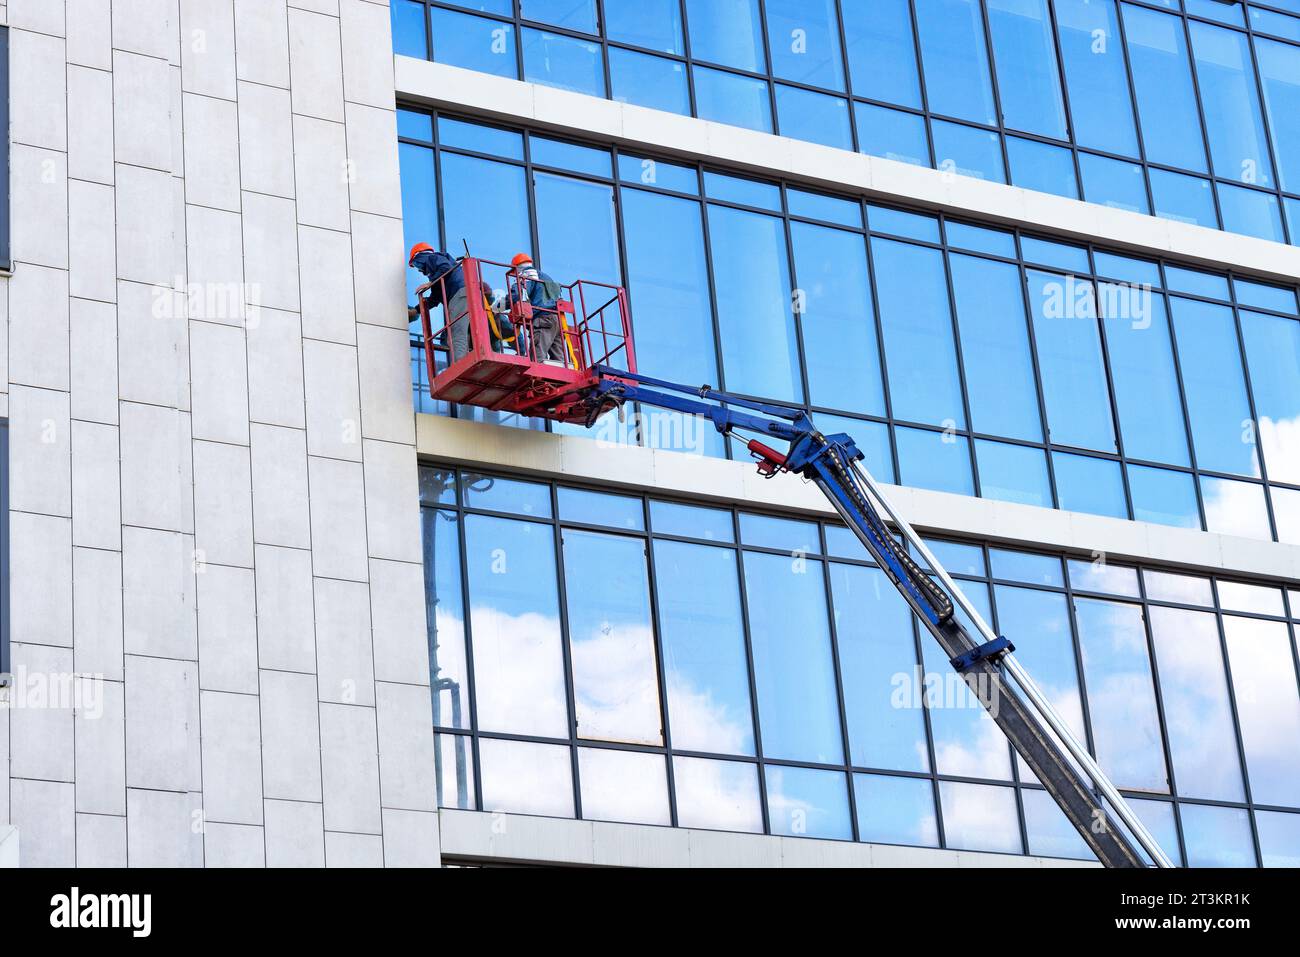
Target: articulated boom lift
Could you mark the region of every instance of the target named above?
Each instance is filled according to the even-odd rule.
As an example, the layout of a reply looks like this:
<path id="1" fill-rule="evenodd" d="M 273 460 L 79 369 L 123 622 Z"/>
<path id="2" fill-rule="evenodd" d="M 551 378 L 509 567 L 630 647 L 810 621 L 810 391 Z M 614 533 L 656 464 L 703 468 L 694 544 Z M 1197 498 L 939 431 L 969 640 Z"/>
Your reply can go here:
<path id="1" fill-rule="evenodd" d="M 421 306 L 431 387 L 435 398 L 591 426 L 603 415 L 630 402 L 708 418 L 721 434 L 755 433 L 746 445 L 765 478 L 791 472 L 817 485 L 943 649 L 953 665 L 1098 858 L 1107 867 L 1147 867 L 1135 841 L 1159 868 L 1174 866 L 1120 794 L 1012 654 L 1014 645 L 994 633 L 860 464 L 863 457 L 848 434 L 822 435 L 805 412 L 740 398 L 711 388 L 686 386 L 636 373 L 627 297 L 621 288 L 581 282 L 567 288 L 569 297 L 560 303 L 568 359 L 560 363 L 535 355 L 531 343 L 532 310 L 516 305 L 509 311 L 517 335 L 514 354 L 494 349 L 487 301 L 471 295 L 467 313 L 447 320 L 469 322 L 473 343 L 470 353 L 439 372 L 437 342 L 426 307 Z M 470 289 L 476 289 L 484 263 L 467 257 L 462 264 Z M 928 563 L 933 579 L 895 538 L 882 512 L 908 545 Z M 977 642 L 956 617 L 958 605 L 983 639 Z M 603 289 L 609 298 L 590 308 L 587 302 L 590 288 Z M 789 443 L 785 453 L 768 446 L 762 439 Z M 523 282 L 507 275 L 519 293 Z M 621 358 L 624 368 L 609 364 Z"/>

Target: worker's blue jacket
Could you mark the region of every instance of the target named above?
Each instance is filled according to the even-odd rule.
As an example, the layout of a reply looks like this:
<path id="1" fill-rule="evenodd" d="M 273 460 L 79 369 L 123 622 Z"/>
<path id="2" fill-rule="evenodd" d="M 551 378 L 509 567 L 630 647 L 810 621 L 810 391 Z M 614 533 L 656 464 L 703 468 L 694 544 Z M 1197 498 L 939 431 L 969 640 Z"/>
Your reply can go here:
<path id="1" fill-rule="evenodd" d="M 411 264 L 430 281 L 444 279 L 430 294 L 434 305 L 446 305 L 443 301 L 444 289 L 447 303 L 465 287 L 464 272 L 454 258 L 443 252 L 425 251 L 417 255 Z"/>
<path id="2" fill-rule="evenodd" d="M 563 288 L 547 274 L 535 269 L 536 278 L 527 278 L 523 284 L 523 289 L 528 301 L 536 309 L 547 312 L 555 312 L 558 300 Z M 519 297 L 517 291 L 511 290 L 511 303 L 518 301 Z"/>

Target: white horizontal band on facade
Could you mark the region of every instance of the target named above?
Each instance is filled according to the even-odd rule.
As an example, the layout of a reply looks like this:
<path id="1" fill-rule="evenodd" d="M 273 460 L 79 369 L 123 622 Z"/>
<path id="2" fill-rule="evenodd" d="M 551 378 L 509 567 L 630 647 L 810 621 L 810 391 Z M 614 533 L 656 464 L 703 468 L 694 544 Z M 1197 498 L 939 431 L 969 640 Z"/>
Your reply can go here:
<path id="1" fill-rule="evenodd" d="M 440 811 L 441 844 L 444 860 L 458 861 L 606 867 L 802 867 L 901 867 L 986 868 L 991 867 L 1046 868 L 1100 867 L 1097 862 L 1029 856 L 738 833 L 538 817 L 510 814 L 444 809 Z"/>
<path id="2" fill-rule="evenodd" d="M 1015 226 L 1149 256 L 1162 256 L 1190 264 L 1294 283 L 1300 276 L 1300 248 L 1257 238 L 1159 218 L 1013 186 L 999 184 L 710 121 L 660 111 L 399 55 L 395 57 L 395 84 L 398 101 L 454 110 L 462 113 L 643 150 L 672 158 L 714 163 L 736 170 L 781 177 L 820 188 L 964 216 L 992 224 Z"/>
<path id="3" fill-rule="evenodd" d="M 750 462 L 723 460 L 685 453 L 603 443 L 590 438 L 516 429 L 420 413 L 417 417 L 417 454 L 425 461 L 485 470 L 525 474 L 540 479 L 596 485 L 603 488 L 839 520 L 826 499 L 816 487 L 788 474 L 769 481 L 758 475 Z M 1300 580 L 1300 546 L 914 488 L 885 485 L 884 490 L 904 518 L 921 532 L 1064 553 L 1078 557 L 1141 562 L 1174 569 L 1286 581 Z"/>

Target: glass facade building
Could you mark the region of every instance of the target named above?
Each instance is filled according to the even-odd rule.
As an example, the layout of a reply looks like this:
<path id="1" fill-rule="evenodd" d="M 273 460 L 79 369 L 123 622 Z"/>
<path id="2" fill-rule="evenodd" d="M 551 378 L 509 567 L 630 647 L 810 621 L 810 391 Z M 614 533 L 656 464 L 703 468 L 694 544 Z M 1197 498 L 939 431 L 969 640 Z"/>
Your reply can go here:
<path id="1" fill-rule="evenodd" d="M 1091 854 L 857 540 L 843 526 L 429 466 L 420 472 L 440 801 L 445 807 L 1085 859 Z M 956 541 L 935 541 L 930 547 L 993 627 L 1015 638 L 1018 655 L 1173 859 L 1195 866 L 1300 865 L 1300 768 L 1293 746 L 1300 729 L 1296 652 L 1300 591 Z"/>
<path id="2" fill-rule="evenodd" d="M 622 284 L 629 291 L 639 372 L 808 411 L 823 432 L 851 434 L 874 477 L 923 495 L 929 546 L 1034 677 L 1176 863 L 1192 866 L 1300 866 L 1300 552 L 1300 290 L 1277 269 L 1156 248 L 1154 242 L 1072 238 L 1047 226 L 918 208 L 905 198 L 751 162 L 745 172 L 664 142 L 626 141 L 575 118 L 566 128 L 399 87 L 397 119 L 405 239 L 498 262 L 528 250 L 554 278 Z M 793 504 L 756 507 L 724 481 L 696 494 L 686 482 L 557 466 L 591 431 L 433 401 L 419 332 L 411 332 L 412 397 L 423 426 L 419 483 L 439 806 L 447 809 L 1082 860 L 1089 851 L 855 538 L 838 522 Z M 963 186 L 972 177 L 1276 241 L 1300 244 L 1300 3 L 1144 0 L 391 0 L 394 50 L 400 55 L 926 167 L 905 172 Z M 623 422 L 602 418 L 575 457 L 612 444 L 677 454 L 673 474 L 739 475 L 747 453 L 693 420 L 644 407 Z M 999 511 L 1098 530 L 1125 547 L 1108 550 L 997 526 Z M 510 454 L 466 452 L 475 437 Z M 1207 232 L 1206 251 L 1241 239 Z"/>
<path id="3" fill-rule="evenodd" d="M 1260 4 L 1206 0 L 605 0 L 469 0 L 463 3 L 392 0 L 394 43 L 397 53 L 948 171 L 1277 241 L 1300 244 L 1300 2 L 1289 0 Z"/>
<path id="4" fill-rule="evenodd" d="M 1296 290 L 908 211 L 462 120 L 404 109 L 399 114 L 408 246 L 434 235 L 449 249 L 502 250 L 536 248 L 547 269 L 629 287 L 640 371 L 679 382 L 715 384 L 734 393 L 809 409 L 825 433 L 848 432 L 857 440 L 874 475 L 887 482 L 1300 545 L 1300 335 Z M 412 348 L 418 407 L 443 413 L 429 397 L 421 347 Z M 680 440 L 680 429 L 647 427 L 631 440 L 660 443 Z M 716 436 L 701 435 L 703 452 L 726 455 Z M 482 409 L 456 411 L 482 419 Z"/>

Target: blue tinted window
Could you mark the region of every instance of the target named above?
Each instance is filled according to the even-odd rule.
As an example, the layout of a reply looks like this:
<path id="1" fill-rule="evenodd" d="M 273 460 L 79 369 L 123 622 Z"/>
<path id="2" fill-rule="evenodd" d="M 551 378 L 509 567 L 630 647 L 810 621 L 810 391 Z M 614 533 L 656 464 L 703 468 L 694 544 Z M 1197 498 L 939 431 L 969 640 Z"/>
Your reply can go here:
<path id="1" fill-rule="evenodd" d="M 969 449 L 966 438 L 927 430 L 899 427 L 896 431 L 901 484 L 909 486 L 966 495 L 974 495 Z"/>
<path id="2" fill-rule="evenodd" d="M 894 416 L 902 420 L 938 425 L 952 423 L 962 429 L 966 424 L 958 375 L 952 323 L 942 254 L 938 251 L 884 239 L 871 240 L 880 312 L 884 335 Z"/>
<path id="3" fill-rule="evenodd" d="M 1128 156 L 1138 156 L 1138 145 L 1123 48 L 1114 0 L 1056 0 L 1055 6 L 1062 53 L 1069 92 L 1074 136 L 1079 145 Z"/>
<path id="4" fill-rule="evenodd" d="M 1163 754 L 1161 733 L 1142 607 L 1132 604 L 1077 598 L 1074 605 L 1097 758 L 1119 787 L 1167 793 L 1169 785 Z"/>
<path id="5" fill-rule="evenodd" d="M 605 97 L 604 72 L 598 44 L 565 36 L 533 29 L 525 29 L 522 36 L 525 80 L 599 97 Z"/>
<path id="6" fill-rule="evenodd" d="M 1152 606 L 1149 615 L 1173 770 L 1181 796 L 1240 802 L 1244 794 L 1217 620 L 1211 613 Z M 1150 595 L 1152 580 L 1149 573 L 1144 575 Z"/>
<path id="7" fill-rule="evenodd" d="M 1042 441 L 1042 433 L 1020 271 L 1015 265 L 962 255 L 950 256 L 951 279 L 960 332 L 972 431 L 1038 441 Z"/>
<path id="8" fill-rule="evenodd" d="M 1282 287 L 1263 284 L 1235 278 L 1232 283 L 1238 305 L 1294 315 L 1298 313 L 1295 287 Z"/>
<path id="9" fill-rule="evenodd" d="M 1300 48 L 1266 39 L 1256 39 L 1255 47 L 1274 153 L 1277 160 L 1279 178 L 1284 189 L 1294 192 L 1300 191 Z M 1300 20 L 1292 21 L 1300 29 Z"/>
<path id="10" fill-rule="evenodd" d="M 432 141 L 432 119 L 429 114 L 405 109 L 397 109 L 397 116 L 398 136 L 425 141 Z"/>
<path id="11" fill-rule="evenodd" d="M 425 568 L 425 596 L 429 607 L 437 611 L 428 616 L 428 642 L 431 680 L 442 683 L 432 694 L 432 715 L 434 727 L 468 729 L 470 715 L 469 688 L 465 638 L 465 613 L 462 595 L 462 564 L 459 552 L 459 520 L 454 512 L 425 509 L 421 511 Z"/>
<path id="12" fill-rule="evenodd" d="M 756 764 L 731 761 L 720 761 L 674 756 L 673 764 L 679 826 L 732 831 L 760 832 L 763 825 Z"/>
<path id="13" fill-rule="evenodd" d="M 699 202 L 627 189 L 622 194 L 630 302 L 635 317 L 637 366 L 648 374 L 685 382 L 710 382 L 718 379 L 701 209 Z"/>
<path id="14" fill-rule="evenodd" d="M 505 479 L 466 471 L 460 477 L 464 507 L 526 515 L 532 517 L 547 518 L 552 514 L 548 487 L 542 484 Z"/>
<path id="15" fill-rule="evenodd" d="M 1290 237 L 1290 244 L 1300 246 L 1300 199 L 1284 198 L 1287 225 Z"/>
<path id="16" fill-rule="evenodd" d="M 1032 270 L 1028 272 L 1029 298 L 1047 412 L 1049 437 L 1052 443 L 1115 452 L 1116 446 L 1092 284 L 1086 280 Z"/>
<path id="17" fill-rule="evenodd" d="M 520 0 L 520 10 L 523 18 L 588 33 L 596 33 L 596 0 Z"/>
<path id="18" fill-rule="evenodd" d="M 1147 160 L 1200 172 L 1207 172 L 1204 145 L 1186 45 L 1183 19 L 1132 5 L 1123 4 L 1123 19 Z"/>
<path id="19" fill-rule="evenodd" d="M 1286 38 L 1300 43 L 1300 19 L 1252 6 L 1250 10 L 1251 28 L 1256 34 L 1263 33 Z M 1259 49 L 1258 43 L 1256 49 L 1258 55 Z"/>
<path id="20" fill-rule="evenodd" d="M 766 0 L 765 6 L 773 74 L 781 78 L 825 89 L 844 90 L 844 84 L 838 20 L 835 0 Z"/>
<path id="21" fill-rule="evenodd" d="M 1172 297 L 1171 303 L 1175 334 L 1198 466 L 1204 469 L 1248 475 L 1256 474 L 1258 465 L 1234 319 L 1229 307 Z"/>
<path id="22" fill-rule="evenodd" d="M 1227 278 L 1220 275 L 1199 272 L 1166 265 L 1165 272 L 1167 286 L 1171 290 L 1226 301 L 1230 298 Z"/>
<path id="23" fill-rule="evenodd" d="M 428 53 L 424 21 L 426 6 L 417 0 L 392 0 L 390 11 L 394 53 L 426 60 Z"/>
<path id="24" fill-rule="evenodd" d="M 935 815 L 933 785 L 929 780 L 878 775 L 856 774 L 854 780 L 859 841 L 889 843 L 938 847 L 938 829 Z"/>
<path id="25" fill-rule="evenodd" d="M 1218 189 L 1224 230 L 1278 242 L 1285 242 L 1278 199 L 1275 195 L 1257 190 L 1223 184 Z"/>
<path id="26" fill-rule="evenodd" d="M 1183 804 L 1180 809 L 1188 867 L 1256 867 L 1248 812 L 1245 809 Z"/>
<path id="27" fill-rule="evenodd" d="M 496 157 L 524 160 L 523 136 L 517 132 L 443 117 L 439 117 L 437 124 L 439 142 L 442 147 L 454 147 L 489 154 Z"/>
<path id="28" fill-rule="evenodd" d="M 946 235 L 949 245 L 958 248 L 983 252 L 1012 259 L 1016 257 L 1014 234 L 961 223 L 946 221 L 945 226 Z"/>
<path id="29" fill-rule="evenodd" d="M 844 758 L 840 727 L 823 575 L 819 563 L 779 555 L 745 552 L 744 571 L 763 749 L 767 757 L 839 764 Z"/>
<path id="30" fill-rule="evenodd" d="M 718 325 L 723 347 L 723 363 L 727 389 L 748 395 L 800 401 L 803 397 L 792 313 L 791 291 L 783 222 L 777 218 L 710 205 L 708 215 L 718 296 Z"/>
<path id="31" fill-rule="evenodd" d="M 539 172 L 534 174 L 535 196 L 538 216 L 539 262 L 555 279 L 565 285 L 580 279 L 618 285 L 622 277 L 614 212 L 612 186 Z"/>
<path id="32" fill-rule="evenodd" d="M 672 54 L 684 54 L 680 0 L 604 0 L 604 24 L 606 34 L 610 39 Z"/>
<path id="33" fill-rule="evenodd" d="M 632 530 L 644 530 L 644 518 L 641 501 L 635 498 L 570 488 L 559 488 L 558 493 L 559 517 L 565 520 Z"/>
<path id="34" fill-rule="evenodd" d="M 961 575 L 983 576 L 987 573 L 982 546 L 923 537 L 922 541 L 940 564 L 952 574 Z M 919 550 L 913 548 L 913 553 L 923 567 L 929 568 L 928 562 L 920 556 Z"/>
<path id="35" fill-rule="evenodd" d="M 1119 463 L 1102 459 L 1054 452 L 1053 461 L 1060 509 L 1120 518 L 1128 517 Z"/>
<path id="36" fill-rule="evenodd" d="M 977 439 L 976 446 L 981 496 L 985 498 L 1049 508 L 1054 507 L 1045 454 L 1041 449 Z"/>
<path id="37" fill-rule="evenodd" d="M 730 549 L 657 540 L 653 547 L 665 684 L 673 746 L 680 750 L 751 755 L 755 747 L 736 554 Z"/>
<path id="38" fill-rule="evenodd" d="M 940 170 L 1001 183 L 1006 181 L 999 136 L 993 132 L 933 119 L 931 123 L 936 167 Z"/>
<path id="39" fill-rule="evenodd" d="M 1067 149 L 1040 142 L 1013 137 L 1007 137 L 1006 141 L 1012 184 L 1020 187 L 1051 193 L 1075 200 L 1079 197 L 1073 154 Z"/>
<path id="40" fill-rule="evenodd" d="M 562 531 L 571 673 L 577 734 L 582 738 L 663 746 L 663 738 L 645 543 L 640 538 L 566 529 Z M 617 649 L 619 667 L 614 674 L 607 669 L 609 649 Z M 596 578 L 605 581 L 609 587 L 597 589 L 581 587 Z"/>
<path id="41" fill-rule="evenodd" d="M 852 85 L 855 95 L 912 107 L 920 107 L 920 89 L 909 0 L 876 0 L 868 3 L 843 3 L 842 12 Z"/>
<path id="42" fill-rule="evenodd" d="M 1150 211 L 1142 167 L 1136 164 L 1080 152 L 1079 161 L 1083 185 L 1083 198 L 1088 201 L 1133 212 L 1146 214 Z"/>
<path id="43" fill-rule="evenodd" d="M 933 243 L 939 243 L 939 226 L 937 218 L 885 207 L 870 205 L 868 209 L 868 225 L 872 231 L 910 238 Z"/>
<path id="44" fill-rule="evenodd" d="M 536 136 L 530 138 L 530 153 L 533 164 L 571 170 L 605 178 L 609 178 L 611 174 L 611 157 L 607 150 L 597 149 Z"/>
<path id="45" fill-rule="evenodd" d="M 926 124 L 924 118 L 918 115 L 862 103 L 854 103 L 860 152 L 914 165 L 930 166 L 929 149 L 926 134 Z"/>
<path id="46" fill-rule="evenodd" d="M 818 406 L 876 415 L 885 415 L 884 390 L 879 361 L 879 350 L 867 264 L 865 238 L 860 234 L 794 222 L 791 231 L 799 290 L 796 295 L 802 310 L 800 317 L 811 404 Z"/>
<path id="47" fill-rule="evenodd" d="M 765 772 L 771 833 L 789 836 L 843 840 L 852 840 L 852 834 L 845 775 L 841 772 L 783 766 L 767 766 Z"/>
<path id="48" fill-rule="evenodd" d="M 834 223 L 861 230 L 863 223 L 861 206 L 856 202 L 792 188 L 787 188 L 786 192 L 788 212 L 792 215 Z"/>
<path id="49" fill-rule="evenodd" d="M 993 98 L 981 6 L 977 0 L 916 0 L 915 4 L 929 108 L 937 113 L 991 125 L 998 123 Z"/>
<path id="50" fill-rule="evenodd" d="M 1244 4 L 1235 0 L 1226 1 L 1222 0 L 1184 0 L 1185 9 L 1190 14 L 1201 16 L 1239 26 L 1244 26 L 1243 11 Z"/>
<path id="51" fill-rule="evenodd" d="M 1201 476 L 1201 486 L 1208 531 L 1229 535 L 1266 540 L 1272 539 L 1263 486 L 1255 484 L 1206 476 Z"/>
<path id="52" fill-rule="evenodd" d="M 523 168 L 473 157 L 463 156 L 444 152 L 440 158 L 445 211 L 446 242 L 449 249 L 460 249 L 465 241 L 473 250 L 523 250 L 531 247 L 530 215 Z M 504 276 L 487 276 L 495 287 L 505 288 Z"/>
<path id="53" fill-rule="evenodd" d="M 1183 861 L 1172 802 L 1128 798 L 1129 803 L 1138 817 L 1173 863 L 1177 866 Z M 1139 847 L 1139 851 L 1149 866 L 1154 864 L 1149 854 Z"/>
<path id="54" fill-rule="evenodd" d="M 1155 205 L 1155 215 L 1159 217 L 1218 229 L 1219 224 L 1210 182 L 1198 177 L 1152 168 L 1149 172 L 1151 188 Z"/>
<path id="55" fill-rule="evenodd" d="M 1095 268 L 1098 276 L 1130 283 L 1140 286 L 1147 285 L 1157 289 L 1163 285 L 1158 263 L 1098 251 L 1094 253 Z"/>
<path id="56" fill-rule="evenodd" d="M 1294 319 L 1260 314 L 1242 310 L 1241 318 L 1258 422 L 1259 438 L 1270 480 L 1300 485 L 1300 457 L 1297 453 L 1296 429 L 1300 429 L 1300 322 Z"/>
<path id="57" fill-rule="evenodd" d="M 1274 513 L 1278 541 L 1290 544 L 1300 544 L 1300 491 L 1273 487 L 1270 492 Z M 1295 609 L 1300 608 L 1300 595 L 1293 592 L 1292 602 L 1293 616 L 1297 613 Z"/>
<path id="58" fill-rule="evenodd" d="M 1053 33 L 1046 0 L 986 0 L 1001 101 L 1003 124 L 1008 127 L 1060 139 L 1066 137 L 1066 121 Z"/>
<path id="59" fill-rule="evenodd" d="M 1086 273 L 1090 271 L 1087 249 L 1030 237 L 1021 237 L 1021 250 L 1026 261 L 1049 266 L 1076 273 Z"/>
<path id="60" fill-rule="evenodd" d="M 853 150 L 849 118 L 848 101 L 842 98 L 778 84 L 776 88 L 776 101 L 781 134 L 789 137 L 847 150 Z"/>
<path id="61" fill-rule="evenodd" d="M 1262 186 L 1272 186 L 1273 177 L 1248 38 L 1242 33 L 1194 21 L 1189 24 L 1200 92 L 1215 174 L 1221 177 Z"/>
<path id="62" fill-rule="evenodd" d="M 1263 867 L 1284 867 L 1295 868 L 1300 867 L 1300 814 L 1266 811 L 1256 811 L 1256 817 Z"/>
<path id="63" fill-rule="evenodd" d="M 767 66 L 763 53 L 762 24 L 757 0 L 686 0 L 692 55 L 695 59 L 755 72 L 763 72 Z"/>
<path id="64" fill-rule="evenodd" d="M 1190 465 L 1185 424 L 1164 299 L 1141 287 L 1103 283 L 1098 288 L 1105 324 L 1113 386 L 1126 455 L 1131 458 L 1180 465 Z"/>
<path id="65" fill-rule="evenodd" d="M 1064 587 L 1064 578 L 1060 559 L 1055 556 L 1005 549 L 993 548 L 990 552 L 993 578 L 1003 580 L 1060 587 Z"/>
<path id="66" fill-rule="evenodd" d="M 693 73 L 696 97 L 697 115 L 700 119 L 712 120 L 764 132 L 772 132 L 771 104 L 767 81 L 695 66 Z"/>
<path id="67" fill-rule="evenodd" d="M 895 481 L 889 431 L 889 427 L 883 423 L 817 413 L 815 418 L 819 428 L 827 435 L 848 434 L 865 457 L 864 466 L 877 481 L 891 484 Z"/>
<path id="68" fill-rule="evenodd" d="M 689 116 L 690 108 L 685 65 L 680 62 L 661 57 L 610 47 L 609 55 L 611 91 L 613 100 Z"/>
<path id="69" fill-rule="evenodd" d="M 1201 529 L 1201 520 L 1196 498 L 1194 480 L 1192 474 L 1141 466 L 1131 465 L 1127 467 L 1135 520 L 1186 528 Z"/>
<path id="70" fill-rule="evenodd" d="M 1069 858 L 1083 860 L 1095 860 L 1095 856 L 1083 840 L 1079 833 L 1050 795 L 1044 790 L 1022 790 L 1022 797 L 1029 854 L 1060 858 Z"/>
<path id="71" fill-rule="evenodd" d="M 1289 630 L 1285 623 L 1224 615 L 1223 623 L 1252 800 L 1262 804 L 1295 806 L 1300 800 L 1300 767 L 1294 748 L 1285 746 L 1280 742 L 1295 742 L 1300 735 L 1300 707 Z"/>
<path id="72" fill-rule="evenodd" d="M 984 785 L 942 781 L 940 787 L 946 842 L 949 848 L 1022 854 L 1023 848 L 1018 822 L 1014 793 L 1013 789 Z"/>
<path id="73" fill-rule="evenodd" d="M 651 501 L 651 520 L 655 534 L 694 538 L 722 542 L 734 542 L 734 531 L 731 513 L 721 510 L 669 502 Z"/>
<path id="74" fill-rule="evenodd" d="M 621 152 L 618 158 L 618 170 L 620 178 L 626 183 L 646 185 L 686 193 L 699 194 L 699 173 L 693 168 L 677 165 L 663 161 L 640 157 Z"/>
<path id="75" fill-rule="evenodd" d="M 839 655 L 852 763 L 858 766 L 917 771 L 929 770 L 923 713 L 919 697 L 900 708 L 894 695 L 896 675 L 914 676 L 918 664 L 910 609 L 880 569 L 832 563 L 830 567 Z"/>
<path id="76" fill-rule="evenodd" d="M 435 182 L 434 155 L 432 149 L 408 144 L 399 144 L 399 155 L 402 196 L 404 244 L 408 249 L 421 241 L 437 246 L 441 242 L 438 233 L 438 215 Z M 428 280 L 414 269 L 407 269 L 407 303 L 415 303 L 415 290 Z"/>
<path id="77" fill-rule="evenodd" d="M 517 78 L 518 70 L 514 44 L 514 28 L 512 24 L 438 8 L 430 7 L 430 13 L 434 60 L 456 66 L 510 78 Z M 603 83 L 598 94 L 603 96 Z"/>
<path id="78" fill-rule="evenodd" d="M 567 738 L 569 730 L 553 530 L 549 525 L 470 514 L 464 520 L 466 567 L 469 584 L 477 722 L 482 730 Z M 516 678 L 527 673 L 532 694 L 519 695 Z M 510 557 L 508 563 L 499 561 L 503 548 Z"/>
<path id="79" fill-rule="evenodd" d="M 730 176 L 714 172 L 705 172 L 705 192 L 711 198 L 738 204 L 757 207 L 775 212 L 781 212 L 781 189 L 776 184 Z"/>
<path id="80" fill-rule="evenodd" d="M 819 553 L 820 549 L 818 527 L 812 522 L 799 521 L 743 512 L 740 516 L 741 543 L 757 547 L 779 549 L 795 553 Z"/>

